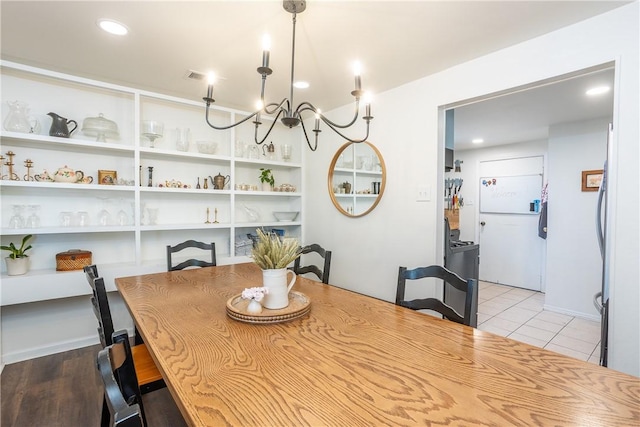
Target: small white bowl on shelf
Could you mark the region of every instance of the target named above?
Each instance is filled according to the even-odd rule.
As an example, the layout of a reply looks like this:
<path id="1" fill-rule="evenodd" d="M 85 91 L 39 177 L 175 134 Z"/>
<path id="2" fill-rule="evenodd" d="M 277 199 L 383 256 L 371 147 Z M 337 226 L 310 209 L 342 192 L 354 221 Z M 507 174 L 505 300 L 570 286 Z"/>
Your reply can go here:
<path id="1" fill-rule="evenodd" d="M 299 212 L 297 211 L 289 211 L 287 212 L 273 212 L 274 217 L 280 222 L 290 222 L 294 221 L 297 216 Z"/>
<path id="2" fill-rule="evenodd" d="M 212 141 L 197 141 L 197 145 L 198 151 L 199 152 L 203 154 L 215 154 L 215 153 L 217 149 L 217 143 Z"/>

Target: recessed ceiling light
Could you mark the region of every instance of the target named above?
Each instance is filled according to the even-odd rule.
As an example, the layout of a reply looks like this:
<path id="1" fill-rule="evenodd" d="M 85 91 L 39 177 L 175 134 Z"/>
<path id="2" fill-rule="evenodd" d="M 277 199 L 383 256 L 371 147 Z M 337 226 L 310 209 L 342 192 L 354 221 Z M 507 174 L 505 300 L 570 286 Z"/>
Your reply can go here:
<path id="1" fill-rule="evenodd" d="M 590 96 L 594 96 L 603 94 L 609 92 L 610 88 L 609 86 L 597 86 L 599 87 L 594 87 L 586 91 L 586 95 Z"/>
<path id="2" fill-rule="evenodd" d="M 471 142 L 475 144 L 479 144 L 484 142 L 484 139 L 480 138 L 475 138 L 474 140 L 473 138 Z"/>
<path id="3" fill-rule="evenodd" d="M 118 35 L 122 36 L 128 34 L 128 30 L 126 26 L 118 22 L 112 20 L 106 19 L 102 19 L 97 21 L 98 26 L 105 31 L 111 34 Z"/>
<path id="4" fill-rule="evenodd" d="M 294 83 L 294 87 L 298 88 L 299 89 L 305 89 L 309 87 L 310 86 L 308 82 L 304 81 L 299 81 Z"/>

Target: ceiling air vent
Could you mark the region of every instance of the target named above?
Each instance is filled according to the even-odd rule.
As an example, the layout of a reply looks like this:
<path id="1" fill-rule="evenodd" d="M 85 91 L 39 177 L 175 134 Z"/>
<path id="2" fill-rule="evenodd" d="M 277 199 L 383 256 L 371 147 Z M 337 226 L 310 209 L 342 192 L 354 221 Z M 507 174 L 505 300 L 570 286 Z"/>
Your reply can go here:
<path id="1" fill-rule="evenodd" d="M 200 81 L 206 80 L 207 77 L 206 74 L 201 72 L 192 70 L 188 70 L 185 75 L 185 78 Z"/>

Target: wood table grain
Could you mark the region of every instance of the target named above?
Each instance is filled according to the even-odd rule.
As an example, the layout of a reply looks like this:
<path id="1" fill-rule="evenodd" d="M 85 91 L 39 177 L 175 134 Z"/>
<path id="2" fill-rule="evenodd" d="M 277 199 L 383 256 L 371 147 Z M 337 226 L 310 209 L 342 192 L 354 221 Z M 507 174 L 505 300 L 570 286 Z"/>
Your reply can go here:
<path id="1" fill-rule="evenodd" d="M 225 312 L 226 301 L 247 287 L 262 285 L 260 268 L 251 263 L 136 276 L 115 279 L 119 290 L 188 424 L 194 426 L 636 426 L 640 425 L 640 379 L 516 341 L 420 313 L 383 301 L 299 277 L 293 288 L 312 299 L 310 314 L 286 323 L 265 325 L 244 323 L 229 318 Z"/>

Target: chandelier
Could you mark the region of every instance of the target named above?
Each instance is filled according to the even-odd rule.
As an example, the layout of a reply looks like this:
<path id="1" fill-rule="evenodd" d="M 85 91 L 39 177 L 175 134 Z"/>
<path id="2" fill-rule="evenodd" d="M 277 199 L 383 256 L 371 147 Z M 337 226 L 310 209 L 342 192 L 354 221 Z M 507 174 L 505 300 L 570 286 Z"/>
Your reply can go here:
<path id="1" fill-rule="evenodd" d="M 372 120 L 370 102 L 365 99 L 365 113 L 362 119 L 366 121 L 366 135 L 361 139 L 353 139 L 346 136 L 340 131 L 353 125 L 358 118 L 360 101 L 364 94 L 361 88 L 361 79 L 359 69 L 355 70 L 355 88 L 351 93 L 355 98 L 355 111 L 352 119 L 346 124 L 335 123 L 323 115 L 320 109 L 309 102 L 303 101 L 294 108 L 295 37 L 296 15 L 306 10 L 306 0 L 283 0 L 283 6 L 285 10 L 293 15 L 292 20 L 293 28 L 291 66 L 290 93 L 288 98 L 284 98 L 280 103 L 265 103 L 264 95 L 267 76 L 273 73 L 269 65 L 270 48 L 267 44 L 263 48 L 262 64 L 256 71 L 262 76 L 260 100 L 258 110 L 242 120 L 227 126 L 216 126 L 210 122 L 209 117 L 210 105 L 214 102 L 213 95 L 213 80 L 209 80 L 207 94 L 203 99 L 206 103 L 206 109 L 205 118 L 208 125 L 215 130 L 226 130 L 237 126 L 255 117 L 253 122 L 255 126 L 254 139 L 255 143 L 260 145 L 267 139 L 279 118 L 286 127 L 292 128 L 301 125 L 307 144 L 312 151 L 316 151 L 318 143 L 318 136 L 321 131 L 320 126 L 320 120 L 332 130 L 343 138 L 351 142 L 358 143 L 365 141 L 369 134 L 369 125 Z M 312 146 L 303 121 L 303 115 L 306 111 L 315 114 L 315 126 L 313 130 L 315 137 Z M 275 116 L 265 135 L 260 139 L 258 135 L 258 130 L 261 124 L 261 114 L 266 114 L 270 116 Z"/>

